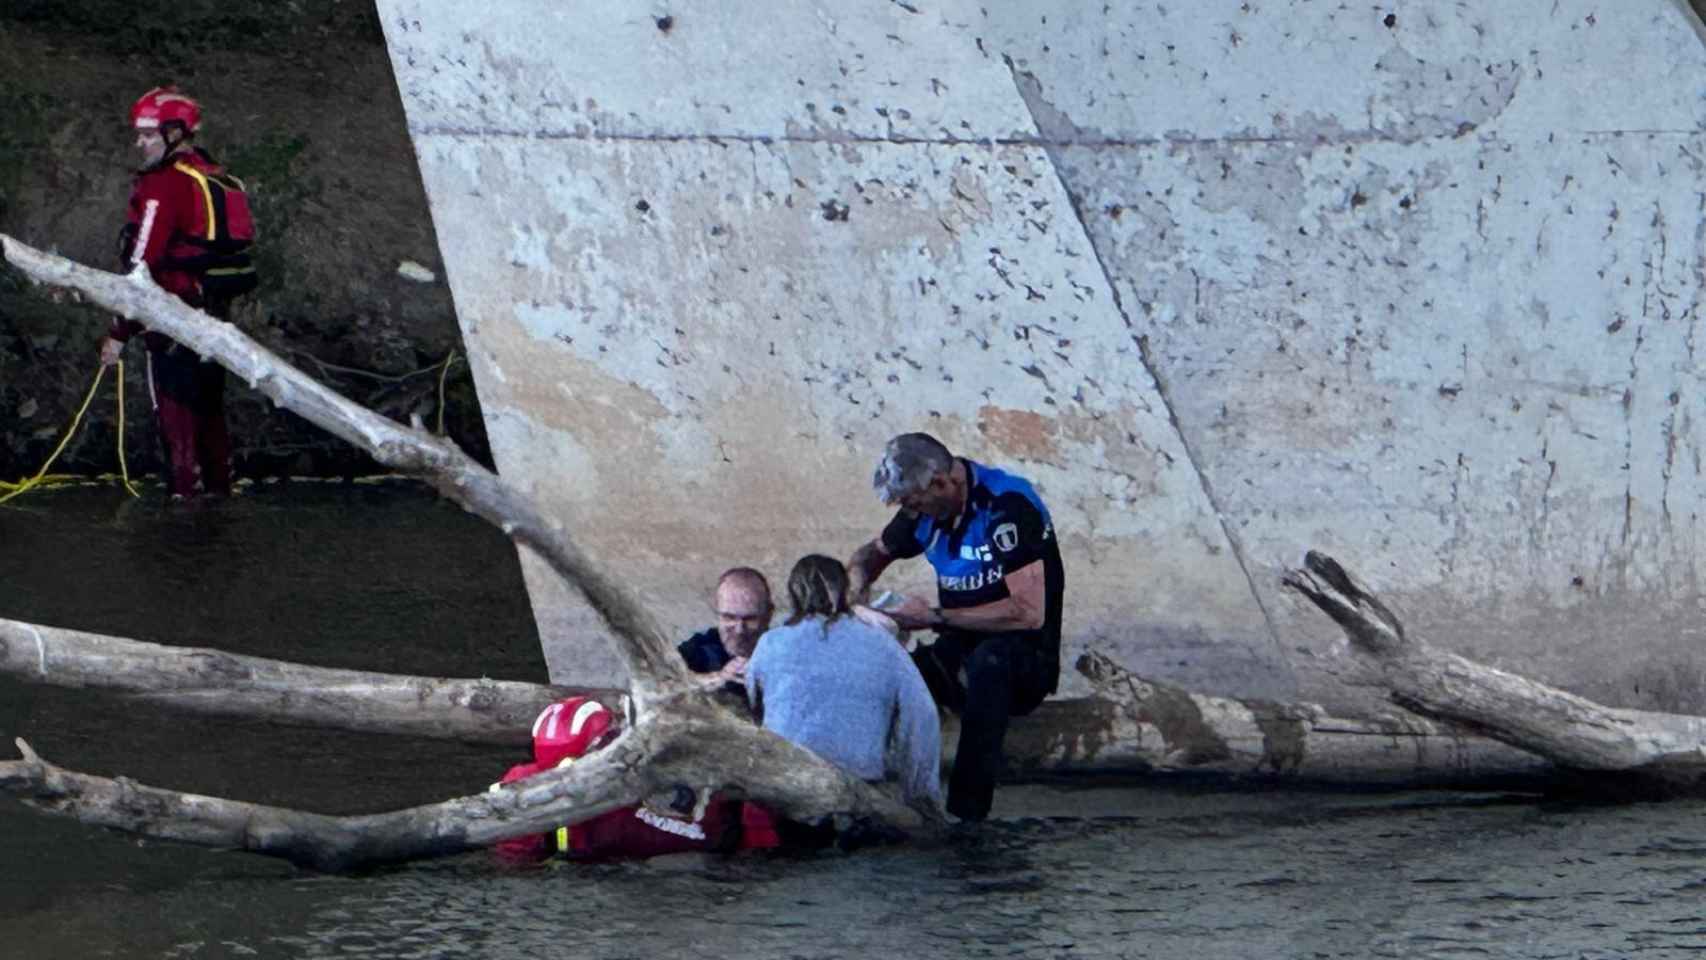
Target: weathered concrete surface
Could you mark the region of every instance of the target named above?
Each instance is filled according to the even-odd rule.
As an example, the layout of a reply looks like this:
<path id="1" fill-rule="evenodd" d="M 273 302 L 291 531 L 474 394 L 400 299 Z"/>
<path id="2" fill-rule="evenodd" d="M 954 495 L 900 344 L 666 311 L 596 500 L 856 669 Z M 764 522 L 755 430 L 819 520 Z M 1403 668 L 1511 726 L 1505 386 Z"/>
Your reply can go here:
<path id="1" fill-rule="evenodd" d="M 886 518 L 866 487 L 873 454 L 891 433 L 916 428 L 1036 479 L 1055 514 L 1069 571 L 1068 657 L 1095 646 L 1136 670 L 1214 692 L 1343 699 L 1324 663 L 1335 631 L 1279 592 L 1277 572 L 1311 545 L 1355 561 L 1414 623 L 1455 651 L 1617 704 L 1706 709 L 1706 661 L 1693 620 L 1706 601 L 1695 556 L 1701 441 L 1695 341 L 1702 270 L 1703 46 L 1682 4 L 1521 0 L 1489 10 L 1445 2 L 1357 8 L 1301 1 L 1055 9 L 1058 4 L 702 4 L 677 12 L 515 2 L 494 10 L 435 0 L 381 0 L 379 6 L 500 470 L 530 484 L 683 631 L 703 625 L 708 584 L 723 565 L 751 561 L 778 578 L 807 550 L 846 554 Z M 554 681 L 613 681 L 597 631 L 538 565 L 526 564 Z"/>

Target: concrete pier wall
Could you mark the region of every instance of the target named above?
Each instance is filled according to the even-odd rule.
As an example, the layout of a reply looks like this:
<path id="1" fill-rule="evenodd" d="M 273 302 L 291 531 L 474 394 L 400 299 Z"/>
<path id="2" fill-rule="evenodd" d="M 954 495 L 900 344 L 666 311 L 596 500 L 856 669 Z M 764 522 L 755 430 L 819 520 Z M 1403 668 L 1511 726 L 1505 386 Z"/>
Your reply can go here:
<path id="1" fill-rule="evenodd" d="M 1347 5 L 1294 0 L 1178 4 L 702 2 L 672 6 L 380 0 L 379 7 L 499 470 L 532 489 L 683 634 L 708 624 L 710 582 L 725 565 L 752 563 L 778 579 L 806 551 L 846 555 L 887 519 L 868 487 L 875 454 L 892 433 L 924 428 L 957 451 L 1030 476 L 1053 510 L 1068 570 L 1067 657 L 1096 646 L 1133 669 L 1219 693 L 1350 698 L 1332 669 L 1337 630 L 1278 589 L 1278 573 L 1310 546 L 1334 553 L 1392 600 L 1413 628 L 1460 653 L 1616 703 L 1706 710 L 1701 537 L 1702 382 L 1695 353 L 1706 252 L 1706 51 L 1687 7 L 1659 0 Z M 619 680 L 596 626 L 542 566 L 523 557 L 554 680 Z M 895 569 L 895 584 L 931 589 L 921 561 Z"/>

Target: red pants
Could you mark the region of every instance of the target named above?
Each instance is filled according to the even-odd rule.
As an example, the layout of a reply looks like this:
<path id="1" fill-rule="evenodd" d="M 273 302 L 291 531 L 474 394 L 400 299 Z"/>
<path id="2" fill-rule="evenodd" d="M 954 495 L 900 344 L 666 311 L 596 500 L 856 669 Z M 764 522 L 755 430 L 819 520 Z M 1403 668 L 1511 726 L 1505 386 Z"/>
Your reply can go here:
<path id="1" fill-rule="evenodd" d="M 196 495 L 198 478 L 203 493 L 228 494 L 231 488 L 231 447 L 223 409 L 225 371 L 219 364 L 202 362 L 192 351 L 177 346 L 169 350 L 150 351 L 150 384 L 167 465 L 169 494 L 188 497 Z"/>

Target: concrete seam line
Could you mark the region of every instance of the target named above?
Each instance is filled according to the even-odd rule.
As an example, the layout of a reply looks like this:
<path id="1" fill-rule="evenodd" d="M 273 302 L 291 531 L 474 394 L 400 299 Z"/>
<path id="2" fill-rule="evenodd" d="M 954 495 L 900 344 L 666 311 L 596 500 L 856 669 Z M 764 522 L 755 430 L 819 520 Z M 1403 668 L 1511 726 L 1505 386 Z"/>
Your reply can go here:
<path id="1" fill-rule="evenodd" d="M 1044 152 L 1107 286 L 1116 308 L 1138 348 L 1142 364 L 1154 383 L 1156 391 L 1166 411 L 1169 421 L 1238 565 L 1246 580 L 1253 599 L 1264 621 L 1275 649 L 1295 682 L 1295 671 L 1289 658 L 1285 656 L 1279 631 L 1251 572 L 1244 547 L 1221 507 L 1210 480 L 1178 417 L 1168 386 L 1153 358 L 1146 338 L 1138 335 L 1123 302 L 1101 247 L 1085 221 L 1052 147 L 1045 145 Z M 1034 123 L 1046 142 L 1048 132 L 1033 100 L 1033 91 L 1027 90 L 1025 80 L 1029 80 L 1040 92 L 1040 85 L 1032 75 L 1020 71 L 1009 58 L 1005 58 L 1015 87 Z"/>
<path id="2" fill-rule="evenodd" d="M 446 125 L 425 125 L 408 129 L 412 139 L 430 137 L 626 143 L 794 144 L 939 146 L 944 147 L 1033 147 L 1047 149 L 1060 147 L 1125 148 L 1248 145 L 1300 146 L 1330 148 L 1346 145 L 1392 143 L 1406 145 L 1431 140 L 1457 140 L 1456 132 L 1400 136 L 1378 130 L 1350 131 L 1338 137 L 1278 135 L 1252 135 L 1153 137 L 927 137 L 918 136 L 835 133 L 813 136 L 749 133 L 670 133 L 592 132 L 564 129 L 525 130 L 502 127 L 470 127 Z M 1644 128 L 1636 129 L 1597 129 L 1574 132 L 1584 137 L 1601 138 L 1673 136 L 1686 139 L 1697 137 L 1700 131 L 1693 128 Z M 1484 135 L 1489 143 L 1503 142 L 1495 132 Z"/>

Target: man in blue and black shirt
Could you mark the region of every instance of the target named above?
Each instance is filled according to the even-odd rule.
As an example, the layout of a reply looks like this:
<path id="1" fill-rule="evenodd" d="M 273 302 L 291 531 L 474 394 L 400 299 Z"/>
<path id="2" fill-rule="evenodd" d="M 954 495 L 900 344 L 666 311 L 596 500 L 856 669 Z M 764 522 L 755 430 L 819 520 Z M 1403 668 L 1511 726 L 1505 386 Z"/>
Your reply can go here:
<path id="1" fill-rule="evenodd" d="M 914 432 L 891 439 L 872 481 L 881 500 L 901 508 L 878 537 L 856 550 L 848 565 L 853 595 L 861 598 L 893 560 L 925 555 L 937 574 L 938 606 L 914 597 L 884 611 L 903 628 L 937 630 L 937 642 L 920 646 L 913 656 L 938 702 L 960 714 L 963 727 L 948 790 L 947 811 L 966 821 L 986 819 L 1003 761 L 1002 745 L 1010 716 L 1032 712 L 1058 684 L 1064 571 L 1050 514 L 1031 484 L 1023 478 L 953 455 L 933 436 Z"/>

